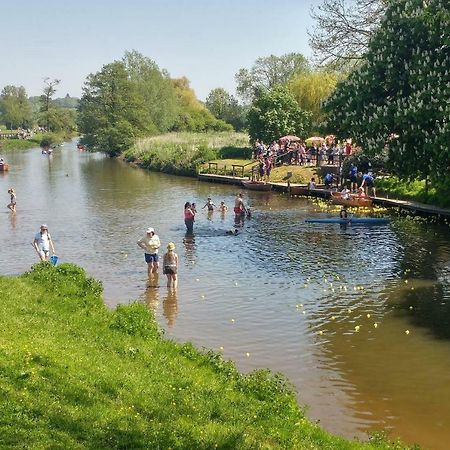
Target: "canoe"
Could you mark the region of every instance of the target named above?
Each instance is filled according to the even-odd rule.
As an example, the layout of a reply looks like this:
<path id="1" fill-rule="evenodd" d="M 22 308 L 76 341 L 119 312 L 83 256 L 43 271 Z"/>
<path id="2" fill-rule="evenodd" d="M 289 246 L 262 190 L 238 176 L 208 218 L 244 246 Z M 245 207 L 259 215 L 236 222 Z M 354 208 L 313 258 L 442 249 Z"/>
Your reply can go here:
<path id="1" fill-rule="evenodd" d="M 333 218 L 327 218 L 325 219 L 306 219 L 305 222 L 308 223 L 327 223 L 348 225 L 361 224 L 374 224 L 381 225 L 389 223 L 389 219 L 385 218 L 351 218 L 347 219 Z"/>
<path id="2" fill-rule="evenodd" d="M 290 186 L 290 194 L 293 195 L 307 196 L 310 192 L 307 186 Z"/>
<path id="3" fill-rule="evenodd" d="M 365 197 L 359 197 L 351 195 L 348 199 L 344 199 L 339 192 L 331 192 L 331 197 L 333 205 L 334 204 L 347 206 L 360 207 L 371 207 L 373 202 L 372 199 Z"/>
<path id="4" fill-rule="evenodd" d="M 324 189 L 324 185 L 317 185 L 316 188 L 311 191 L 308 187 L 307 185 L 303 186 L 290 186 L 290 195 L 308 196 L 310 195 L 312 191 L 316 193 L 320 193 L 320 191 Z"/>
<path id="5" fill-rule="evenodd" d="M 259 181 L 242 181 L 242 184 L 246 189 L 258 191 L 270 191 L 272 187 L 271 184 L 265 182 Z"/>
<path id="6" fill-rule="evenodd" d="M 0 165 L 0 172 L 4 171 L 3 172 L 10 170 L 9 169 L 9 165 L 7 163 L 3 163 L 1 164 Z"/>

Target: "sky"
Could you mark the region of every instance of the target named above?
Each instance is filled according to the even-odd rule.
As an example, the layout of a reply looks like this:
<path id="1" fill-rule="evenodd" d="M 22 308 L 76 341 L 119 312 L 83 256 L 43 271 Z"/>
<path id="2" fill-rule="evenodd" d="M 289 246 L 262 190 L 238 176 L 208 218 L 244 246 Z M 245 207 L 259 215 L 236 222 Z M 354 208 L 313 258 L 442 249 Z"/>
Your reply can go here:
<path id="1" fill-rule="evenodd" d="M 166 69 L 173 78 L 187 76 L 199 99 L 204 100 L 212 88 L 222 87 L 233 94 L 235 90 L 234 76 L 241 67 L 249 68 L 258 57 L 296 52 L 311 57 L 307 32 L 313 24 L 309 14 L 311 7 L 320 4 L 320 0 L 131 0 L 79 0 L 75 1 L 53 0 L 22 0 L 19 8 L 17 2 L 0 2 L 1 33 L 3 38 L 0 63 L 0 89 L 9 84 L 25 86 L 28 95 L 40 95 L 45 77 L 61 79 L 56 96 L 81 96 L 83 84 L 88 74 L 97 72 L 105 64 L 121 59 L 126 50 L 135 50 L 152 59 L 162 68 Z"/>

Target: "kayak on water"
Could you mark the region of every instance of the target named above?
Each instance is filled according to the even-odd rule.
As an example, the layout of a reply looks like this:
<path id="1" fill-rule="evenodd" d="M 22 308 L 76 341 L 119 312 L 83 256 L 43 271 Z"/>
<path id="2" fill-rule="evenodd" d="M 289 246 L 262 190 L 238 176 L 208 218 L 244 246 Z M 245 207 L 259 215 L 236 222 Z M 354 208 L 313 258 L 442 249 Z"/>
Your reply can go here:
<path id="1" fill-rule="evenodd" d="M 336 218 L 328 218 L 326 219 L 306 219 L 305 222 L 308 223 L 326 223 L 349 224 L 385 224 L 389 223 L 389 219 L 385 218 L 350 218 L 346 219 Z"/>

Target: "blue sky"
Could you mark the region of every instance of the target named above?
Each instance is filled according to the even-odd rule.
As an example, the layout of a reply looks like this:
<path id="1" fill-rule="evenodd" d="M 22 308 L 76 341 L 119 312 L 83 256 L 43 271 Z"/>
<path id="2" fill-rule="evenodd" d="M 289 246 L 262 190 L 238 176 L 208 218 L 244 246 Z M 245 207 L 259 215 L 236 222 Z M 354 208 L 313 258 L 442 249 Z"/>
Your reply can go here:
<path id="1" fill-rule="evenodd" d="M 155 60 L 160 67 L 168 70 L 172 77 L 187 76 L 199 99 L 205 99 L 211 88 L 222 87 L 233 93 L 235 87 L 234 74 L 242 67 L 250 67 L 257 57 L 273 54 L 280 55 L 290 52 L 299 52 L 311 57 L 307 33 L 312 24 L 309 13 L 311 7 L 320 4 L 321 0 L 231 0 L 227 1 L 209 0 L 127 0 L 79 0 L 71 2 L 52 0 L 22 0 L 19 4 L 15 2 L 1 2 L 0 13 L 3 40 L 0 76 L 0 89 L 7 84 L 24 85 L 29 95 L 40 95 L 44 77 L 62 79 L 57 95 L 79 96 L 87 74 L 97 71 L 105 64 L 121 58 L 126 50 L 134 49 Z"/>

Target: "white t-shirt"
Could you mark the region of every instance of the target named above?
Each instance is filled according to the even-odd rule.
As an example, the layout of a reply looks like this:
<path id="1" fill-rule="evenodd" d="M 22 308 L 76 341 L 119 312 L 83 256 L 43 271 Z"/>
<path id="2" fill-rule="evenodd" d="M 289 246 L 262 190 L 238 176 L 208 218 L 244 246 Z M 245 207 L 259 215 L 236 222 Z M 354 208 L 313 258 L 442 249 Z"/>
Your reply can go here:
<path id="1" fill-rule="evenodd" d="M 38 232 L 35 237 L 35 242 L 36 240 L 39 249 L 43 251 L 49 251 L 50 249 L 50 245 L 51 237 L 49 233 L 44 233 Z"/>
<path id="2" fill-rule="evenodd" d="M 151 237 L 150 238 L 147 234 L 137 242 L 143 244 L 145 253 L 152 254 L 157 254 L 160 246 L 161 245 L 159 237 L 155 234 Z"/>

